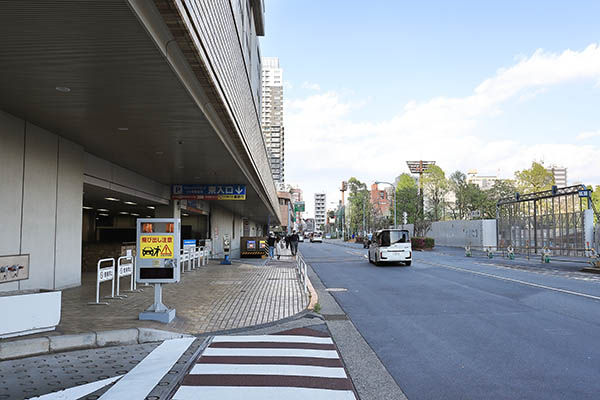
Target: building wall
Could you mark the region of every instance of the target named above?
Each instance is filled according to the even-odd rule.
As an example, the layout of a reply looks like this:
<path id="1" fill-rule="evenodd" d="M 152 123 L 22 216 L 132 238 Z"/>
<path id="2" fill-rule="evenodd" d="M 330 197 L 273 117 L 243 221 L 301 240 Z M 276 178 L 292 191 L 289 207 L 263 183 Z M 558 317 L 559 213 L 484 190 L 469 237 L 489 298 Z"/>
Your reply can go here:
<path id="1" fill-rule="evenodd" d="M 445 221 L 433 222 L 431 229 L 425 236 L 435 238 L 435 246 L 440 246 L 463 247 L 470 243 L 473 248 L 485 247 L 489 246 L 496 247 L 496 220 L 456 220 L 454 221 Z"/>
<path id="2" fill-rule="evenodd" d="M 0 220 L 2 224 L 0 231 L 0 255 L 30 254 L 30 279 L 0 285 L 0 291 L 30 289 L 58 289 L 80 285 L 81 277 L 82 199 L 83 191 L 83 148 L 44 129 L 0 111 L 0 189 Z"/>

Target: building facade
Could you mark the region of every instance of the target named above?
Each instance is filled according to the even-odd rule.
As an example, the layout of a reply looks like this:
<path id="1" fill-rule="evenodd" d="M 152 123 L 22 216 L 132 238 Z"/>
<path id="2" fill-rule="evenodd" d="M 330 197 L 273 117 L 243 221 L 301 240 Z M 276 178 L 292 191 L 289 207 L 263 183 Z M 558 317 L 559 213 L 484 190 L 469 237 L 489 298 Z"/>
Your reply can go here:
<path id="1" fill-rule="evenodd" d="M 314 197 L 315 213 L 315 226 L 316 224 L 315 230 L 318 230 L 325 226 L 326 222 L 327 222 L 326 217 L 326 193 L 315 193 Z"/>
<path id="2" fill-rule="evenodd" d="M 284 163 L 285 157 L 283 115 L 283 71 L 280 67 L 278 58 L 274 57 L 262 57 L 262 96 L 261 121 L 269 158 L 272 176 L 278 190 L 284 190 L 285 182 L 285 172 Z"/>
<path id="3" fill-rule="evenodd" d="M 247 232 L 254 237 L 264 234 L 268 223 L 280 224 L 280 209 L 261 126 L 261 69 L 258 36 L 264 35 L 264 1 L 215 0 L 212 14 L 200 12 L 204 6 L 199 0 L 182 2 L 133 0 L 114 2 L 56 2 L 50 8 L 44 0 L 2 3 L 0 15 L 0 35 L 4 38 L 0 66 L 0 153 L 0 256 L 29 255 L 29 277 L 20 281 L 0 282 L 0 290 L 61 289 L 81 285 L 87 259 L 93 271 L 99 258 L 120 256 L 122 243 L 135 240 L 137 217 L 181 218 L 182 238 L 212 241 L 212 257 L 223 257 L 223 237 L 230 236 L 232 258 L 239 254 L 240 236 Z M 214 196 L 208 199 L 178 199 L 174 187 L 189 184 L 221 189 L 229 182 L 245 188 L 245 199 L 230 201 Z"/>
<path id="4" fill-rule="evenodd" d="M 370 196 L 370 201 L 375 213 L 375 217 L 389 217 L 392 215 L 393 199 L 393 187 L 387 187 L 384 189 L 379 189 L 378 184 L 374 183 L 371 185 Z"/>
<path id="5" fill-rule="evenodd" d="M 546 170 L 552 173 L 554 177 L 555 185 L 560 188 L 568 186 L 567 177 L 567 169 L 568 168 L 560 166 L 552 165 L 548 167 L 547 166 Z"/>
<path id="6" fill-rule="evenodd" d="M 289 191 L 292 197 L 292 203 L 295 204 L 301 202 L 303 202 L 303 193 L 302 189 L 298 188 L 295 188 L 291 187 Z M 296 211 L 295 214 L 295 220 L 294 229 L 299 230 L 303 229 L 302 228 L 302 212 L 300 211 Z"/>
<path id="7" fill-rule="evenodd" d="M 478 175 L 477 170 L 472 169 L 467 172 L 467 180 L 466 180 L 468 184 L 473 184 L 477 185 L 480 189 L 485 190 L 490 189 L 493 185 L 497 181 L 501 179 L 496 176 L 488 176 Z"/>

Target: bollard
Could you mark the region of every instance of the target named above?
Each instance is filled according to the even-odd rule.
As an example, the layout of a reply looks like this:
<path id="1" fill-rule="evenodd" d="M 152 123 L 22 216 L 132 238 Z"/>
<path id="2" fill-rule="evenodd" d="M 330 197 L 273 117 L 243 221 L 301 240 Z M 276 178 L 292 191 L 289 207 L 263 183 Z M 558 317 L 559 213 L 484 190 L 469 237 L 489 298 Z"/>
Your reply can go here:
<path id="1" fill-rule="evenodd" d="M 122 256 L 117 259 L 116 294 L 116 298 L 126 298 L 128 295 L 120 295 L 120 277 L 131 276 L 131 287 L 130 291 L 133 292 L 133 283 L 134 279 L 133 274 L 133 256 Z M 123 260 L 129 260 L 130 262 L 125 264 L 121 264 Z"/>
<path id="2" fill-rule="evenodd" d="M 493 258 L 493 252 L 491 248 L 492 247 L 488 247 L 486 250 L 487 256 L 490 260 L 491 259 Z"/>
<path id="3" fill-rule="evenodd" d="M 550 261 L 551 250 L 546 246 L 544 246 L 542 250 L 541 259 L 542 259 L 542 263 L 549 263 Z"/>
<path id="4" fill-rule="evenodd" d="M 515 260 L 514 249 L 511 244 L 507 248 L 507 252 L 508 258 L 511 260 Z"/>
<path id="5" fill-rule="evenodd" d="M 467 257 L 471 257 L 472 255 L 471 249 L 470 245 L 466 245 L 465 248 L 465 256 Z"/>
<path id="6" fill-rule="evenodd" d="M 114 270 L 115 266 L 115 258 L 105 258 L 99 260 L 97 264 L 97 272 L 96 295 L 96 302 L 89 302 L 88 305 L 107 305 L 110 303 L 104 302 L 100 302 L 100 283 L 111 280 L 112 284 L 112 290 L 111 292 L 112 296 L 108 298 L 115 298 Z M 112 262 L 110 267 L 101 268 L 101 264 L 106 262 Z"/>

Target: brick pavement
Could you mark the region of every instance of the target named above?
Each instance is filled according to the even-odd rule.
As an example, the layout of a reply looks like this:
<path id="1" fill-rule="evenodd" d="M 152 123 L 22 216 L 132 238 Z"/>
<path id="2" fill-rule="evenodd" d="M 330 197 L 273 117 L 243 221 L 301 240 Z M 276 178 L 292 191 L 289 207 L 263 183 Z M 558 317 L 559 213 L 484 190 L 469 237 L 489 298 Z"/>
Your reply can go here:
<path id="1" fill-rule="evenodd" d="M 109 306 L 87 305 L 95 298 L 95 274 L 89 273 L 82 274 L 82 287 L 63 290 L 61 322 L 56 331 L 63 334 L 141 327 L 160 329 L 191 334 L 198 334 L 215 331 L 246 327 L 270 322 L 291 316 L 305 309 L 308 303 L 308 297 L 304 292 L 297 278 L 294 261 L 289 256 L 284 256 L 279 260 L 235 260 L 231 266 L 219 265 L 217 261 L 211 261 L 208 265 L 184 274 L 178 284 L 163 285 L 163 304 L 177 309 L 177 318 L 170 324 L 138 320 L 138 314 L 153 303 L 153 286 L 137 286 L 146 290 L 140 293 L 127 293 L 128 298 L 121 300 L 107 299 Z M 101 287 L 101 296 L 110 295 L 110 283 L 103 283 Z M 129 288 L 129 277 L 121 279 L 121 288 Z"/>

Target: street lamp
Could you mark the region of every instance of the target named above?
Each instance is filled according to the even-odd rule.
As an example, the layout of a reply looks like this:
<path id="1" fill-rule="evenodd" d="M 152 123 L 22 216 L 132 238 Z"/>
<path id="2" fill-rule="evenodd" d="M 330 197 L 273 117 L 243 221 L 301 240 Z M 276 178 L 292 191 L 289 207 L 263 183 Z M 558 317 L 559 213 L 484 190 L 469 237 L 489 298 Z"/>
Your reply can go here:
<path id="1" fill-rule="evenodd" d="M 374 183 L 378 185 L 381 184 L 387 184 L 391 186 L 394 190 L 393 192 L 394 196 L 393 198 L 394 200 L 394 229 L 397 229 L 397 223 L 396 212 L 397 214 L 396 205 L 396 189 L 394 185 L 392 183 L 383 181 L 377 181 Z"/>

